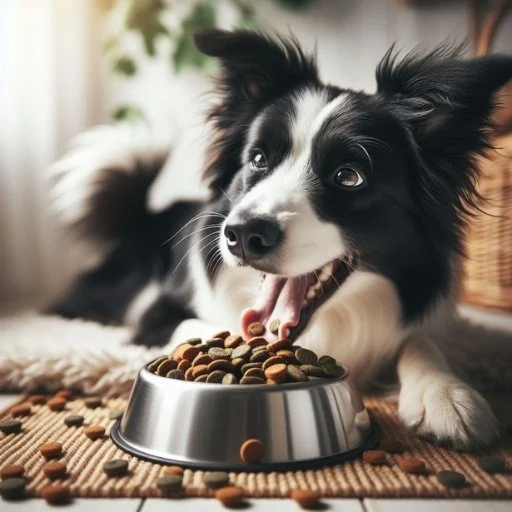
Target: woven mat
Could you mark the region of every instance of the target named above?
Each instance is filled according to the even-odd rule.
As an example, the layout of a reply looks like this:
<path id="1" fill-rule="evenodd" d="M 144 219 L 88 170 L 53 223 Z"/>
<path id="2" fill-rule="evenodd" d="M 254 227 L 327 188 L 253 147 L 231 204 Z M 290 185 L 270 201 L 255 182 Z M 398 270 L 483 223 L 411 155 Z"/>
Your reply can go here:
<path id="1" fill-rule="evenodd" d="M 397 421 L 395 405 L 373 398 L 367 398 L 366 404 L 372 416 L 380 425 L 384 440 L 401 440 L 408 449 L 403 455 L 388 455 L 388 464 L 384 466 L 372 466 L 357 460 L 317 470 L 276 473 L 231 473 L 231 482 L 244 488 L 248 497 L 286 497 L 292 488 L 318 489 L 324 497 L 377 497 L 512 498 L 512 474 L 488 475 L 478 468 L 474 455 L 459 453 L 431 445 L 408 434 Z M 140 460 L 123 452 L 107 437 L 93 441 L 84 436 L 81 428 L 64 426 L 63 418 L 71 412 L 84 415 L 87 423 L 102 424 L 108 431 L 114 422 L 109 419 L 109 411 L 125 409 L 126 399 L 104 400 L 104 406 L 93 410 L 85 408 L 83 400 L 78 399 L 67 403 L 67 411 L 51 412 L 46 405 L 33 406 L 31 415 L 23 419 L 23 430 L 21 434 L 0 435 L 0 467 L 16 463 L 24 464 L 28 479 L 27 494 L 37 496 L 48 481 L 41 471 L 45 461 L 37 449 L 43 442 L 58 441 L 63 443 L 64 453 L 61 460 L 67 463 L 69 476 L 66 480 L 72 495 L 78 497 L 159 497 L 160 493 L 155 485 L 163 466 Z M 438 483 L 434 472 L 443 469 L 451 469 L 464 473 L 469 484 L 463 489 L 447 490 Z M 203 472 L 186 470 L 184 476 L 185 493 L 189 496 L 210 496 L 211 492 L 202 485 Z M 396 464 L 403 456 L 414 456 L 424 460 L 429 470 L 427 475 L 407 475 Z M 115 458 L 129 459 L 129 475 L 119 478 L 109 478 L 102 471 L 102 463 Z M 512 467 L 512 439 L 509 435 L 490 453 L 504 457 Z M 5 411 L 0 416 L 0 421 L 11 418 L 9 412 Z"/>

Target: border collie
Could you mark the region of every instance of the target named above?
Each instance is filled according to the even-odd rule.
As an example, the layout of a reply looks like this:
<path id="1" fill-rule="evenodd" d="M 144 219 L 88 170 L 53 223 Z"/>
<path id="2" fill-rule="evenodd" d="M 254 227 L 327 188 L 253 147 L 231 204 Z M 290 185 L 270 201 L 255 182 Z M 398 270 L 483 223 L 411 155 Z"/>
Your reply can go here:
<path id="1" fill-rule="evenodd" d="M 306 56 L 295 39 L 274 39 L 251 31 L 206 30 L 195 35 L 197 49 L 220 60 L 221 70 L 216 89 L 218 97 L 210 112 L 212 131 L 205 176 L 211 194 L 207 201 L 178 201 L 164 211 L 152 214 L 146 206 L 147 193 L 168 154 L 144 131 L 120 126 L 99 129 L 83 136 L 76 148 L 55 165 L 55 206 L 67 223 L 106 248 L 102 264 L 78 278 L 67 295 L 50 309 L 55 314 L 121 324 L 136 319 L 134 342 L 153 347 L 195 336 L 210 336 L 217 327 L 247 333 L 248 323 L 281 320 L 278 337 L 289 337 L 319 353 L 331 355 L 348 366 L 359 387 L 366 388 L 389 362 L 395 364 L 400 384 L 399 413 L 405 424 L 419 434 L 464 450 L 492 443 L 497 437 L 496 419 L 484 398 L 452 373 L 440 349 L 426 334 L 430 324 L 454 318 L 455 273 L 465 221 L 477 198 L 475 157 L 489 147 L 487 138 L 494 93 L 512 77 L 512 57 L 496 56 L 464 61 L 458 49 L 442 47 L 424 55 L 414 51 L 400 58 L 391 48 L 376 68 L 377 90 L 373 95 L 321 83 L 313 57 Z"/>

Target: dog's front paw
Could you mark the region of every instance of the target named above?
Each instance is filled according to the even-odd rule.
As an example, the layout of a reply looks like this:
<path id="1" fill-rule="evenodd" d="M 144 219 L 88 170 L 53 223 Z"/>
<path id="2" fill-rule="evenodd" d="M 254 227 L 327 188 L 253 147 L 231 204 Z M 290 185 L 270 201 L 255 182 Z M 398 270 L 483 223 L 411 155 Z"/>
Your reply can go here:
<path id="1" fill-rule="evenodd" d="M 406 426 L 412 429 L 421 437 L 462 450 L 473 449 L 491 444 L 498 438 L 497 420 L 486 400 L 476 391 L 469 386 L 452 376 L 440 374 L 426 377 L 401 389 L 399 400 L 399 414 Z"/>

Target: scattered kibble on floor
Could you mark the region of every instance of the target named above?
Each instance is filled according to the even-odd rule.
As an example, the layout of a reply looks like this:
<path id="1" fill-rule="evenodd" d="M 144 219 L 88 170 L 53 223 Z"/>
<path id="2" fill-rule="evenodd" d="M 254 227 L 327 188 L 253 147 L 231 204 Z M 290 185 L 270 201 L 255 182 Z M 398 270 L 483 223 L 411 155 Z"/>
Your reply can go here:
<path id="1" fill-rule="evenodd" d="M 318 506 L 321 496 L 318 491 L 298 489 L 293 489 L 290 494 L 290 497 L 299 504 L 302 508 L 307 509 L 319 507 Z"/>
<path id="2" fill-rule="evenodd" d="M 440 483 L 445 487 L 450 488 L 463 488 L 466 484 L 466 479 L 464 475 L 458 472 L 449 470 L 444 470 L 437 473 L 437 478 Z"/>
<path id="3" fill-rule="evenodd" d="M 5 480 L 9 478 L 15 478 L 19 477 L 20 478 L 24 476 L 25 470 L 24 466 L 20 464 L 11 464 L 0 468 L 0 479 Z"/>
<path id="4" fill-rule="evenodd" d="M 57 461 L 47 462 L 43 467 L 43 472 L 47 478 L 51 480 L 58 479 L 66 477 L 67 467 L 65 463 Z"/>
<path id="5" fill-rule="evenodd" d="M 21 432 L 22 426 L 22 422 L 19 420 L 8 420 L 10 421 L 5 421 L 0 423 L 0 431 L 6 435 L 11 434 L 16 434 L 20 432 Z"/>
<path id="6" fill-rule="evenodd" d="M 375 465 L 382 465 L 387 463 L 386 453 L 382 450 L 368 450 L 363 453 L 363 461 L 370 464 Z"/>
<path id="7" fill-rule="evenodd" d="M 490 474 L 503 473 L 506 471 L 506 465 L 505 460 L 499 457 L 493 456 L 482 456 L 477 459 L 478 464 L 481 469 Z"/>
<path id="8" fill-rule="evenodd" d="M 0 495 L 3 499 L 8 500 L 17 500 L 21 499 L 25 496 L 25 492 L 26 482 L 24 478 L 17 477 L 13 478 L 9 478 L 0 482 Z"/>
<path id="9" fill-rule="evenodd" d="M 182 476 L 175 474 L 168 474 L 158 478 L 156 485 L 161 492 L 165 495 L 176 493 L 182 490 Z"/>
<path id="10" fill-rule="evenodd" d="M 127 460 L 121 459 L 114 459 L 107 462 L 103 464 L 103 470 L 105 474 L 111 477 L 116 477 L 125 475 L 128 471 L 129 464 Z"/>
<path id="11" fill-rule="evenodd" d="M 219 500 L 222 504 L 224 506 L 228 508 L 235 507 L 239 506 L 243 499 L 245 494 L 244 490 L 240 487 L 234 486 L 228 486 L 219 489 L 215 491 L 215 498 Z"/>
<path id="12" fill-rule="evenodd" d="M 60 484 L 52 484 L 45 487 L 41 490 L 41 497 L 46 500 L 50 504 L 61 504 L 66 503 L 70 500 L 70 496 L 69 489 L 67 486 Z"/>
<path id="13" fill-rule="evenodd" d="M 62 454 L 63 447 L 62 443 L 58 442 L 47 442 L 40 446 L 39 449 L 40 453 L 47 459 L 57 458 L 61 456 Z"/>
<path id="14" fill-rule="evenodd" d="M 211 488 L 218 488 L 226 486 L 229 484 L 229 474 L 225 472 L 221 471 L 213 471 L 209 472 L 206 472 L 203 477 L 203 482 L 206 487 Z"/>
<path id="15" fill-rule="evenodd" d="M 93 425 L 89 425 L 85 427 L 84 427 L 83 431 L 86 436 L 91 439 L 94 440 L 101 438 L 105 435 L 105 429 L 103 426 L 94 424 Z"/>

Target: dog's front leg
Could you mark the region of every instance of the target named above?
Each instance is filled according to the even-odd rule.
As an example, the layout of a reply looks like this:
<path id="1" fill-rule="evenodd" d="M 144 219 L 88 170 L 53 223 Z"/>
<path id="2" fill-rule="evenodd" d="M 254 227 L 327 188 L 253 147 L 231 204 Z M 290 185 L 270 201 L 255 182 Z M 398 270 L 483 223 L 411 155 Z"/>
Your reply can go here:
<path id="1" fill-rule="evenodd" d="M 399 413 L 406 426 L 414 430 L 418 435 L 437 442 L 446 443 L 457 449 L 471 449 L 489 445 L 498 437 L 497 421 L 489 405 L 480 394 L 453 374 L 441 352 L 434 344 L 422 337 L 413 335 L 405 341 L 398 360 L 398 373 L 401 387 L 399 398 Z"/>

